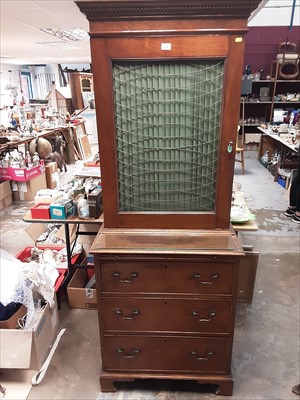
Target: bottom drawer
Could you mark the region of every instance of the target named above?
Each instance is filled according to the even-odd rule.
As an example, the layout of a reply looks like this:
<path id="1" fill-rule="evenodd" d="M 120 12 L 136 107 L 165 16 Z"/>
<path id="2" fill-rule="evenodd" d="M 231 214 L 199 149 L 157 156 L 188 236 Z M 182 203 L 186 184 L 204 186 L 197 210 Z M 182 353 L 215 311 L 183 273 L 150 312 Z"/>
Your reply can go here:
<path id="1" fill-rule="evenodd" d="M 224 374 L 230 372 L 229 358 L 230 348 L 228 339 L 220 338 L 202 338 L 168 337 L 145 337 L 141 336 L 137 337 L 129 336 L 104 336 L 103 356 L 103 371 L 162 371 L 209 373 L 210 372 Z"/>

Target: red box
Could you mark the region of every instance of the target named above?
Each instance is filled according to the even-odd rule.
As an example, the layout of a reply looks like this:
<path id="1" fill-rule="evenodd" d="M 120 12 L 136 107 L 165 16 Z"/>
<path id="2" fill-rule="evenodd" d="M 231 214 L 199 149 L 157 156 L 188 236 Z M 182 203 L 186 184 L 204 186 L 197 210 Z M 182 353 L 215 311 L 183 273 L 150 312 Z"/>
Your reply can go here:
<path id="1" fill-rule="evenodd" d="M 29 180 L 39 175 L 45 171 L 45 167 L 43 163 L 40 164 L 30 169 L 24 168 L 15 168 L 11 167 L 5 168 L 0 168 L 0 178 L 3 180 L 9 180 L 20 181 L 24 182 Z"/>
<path id="2" fill-rule="evenodd" d="M 59 275 L 55 283 L 55 291 L 57 292 L 64 281 L 67 271 L 67 269 L 61 268 L 57 268 Z M 19 260 L 23 262 L 31 255 L 31 251 L 33 247 L 26 247 L 26 248 L 17 254 L 16 257 Z M 79 255 L 74 255 L 71 260 L 72 264 L 76 263 L 77 259 L 78 259 Z M 49 247 L 45 246 L 37 246 L 38 248 L 43 249 L 49 249 Z M 60 250 L 64 247 L 61 246 L 60 248 L 58 247 L 53 248 L 53 250 Z"/>
<path id="3" fill-rule="evenodd" d="M 100 163 L 86 162 L 84 162 L 84 167 L 100 167 Z"/>
<path id="4" fill-rule="evenodd" d="M 32 207 L 31 210 L 31 214 L 32 218 L 39 219 L 50 219 L 50 205 L 45 203 L 38 203 Z"/>

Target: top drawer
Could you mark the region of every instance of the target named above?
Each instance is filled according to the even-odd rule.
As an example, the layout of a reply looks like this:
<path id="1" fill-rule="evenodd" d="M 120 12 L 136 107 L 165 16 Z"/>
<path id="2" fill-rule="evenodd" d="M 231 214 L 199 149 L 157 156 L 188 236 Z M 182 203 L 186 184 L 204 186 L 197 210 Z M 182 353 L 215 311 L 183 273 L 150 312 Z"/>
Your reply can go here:
<path id="1" fill-rule="evenodd" d="M 130 262 L 100 261 L 100 275 L 101 279 L 100 283 L 102 292 L 149 293 L 165 293 L 192 294 L 220 294 L 231 295 L 233 288 L 233 280 L 234 264 L 223 262 L 156 262 Z"/>

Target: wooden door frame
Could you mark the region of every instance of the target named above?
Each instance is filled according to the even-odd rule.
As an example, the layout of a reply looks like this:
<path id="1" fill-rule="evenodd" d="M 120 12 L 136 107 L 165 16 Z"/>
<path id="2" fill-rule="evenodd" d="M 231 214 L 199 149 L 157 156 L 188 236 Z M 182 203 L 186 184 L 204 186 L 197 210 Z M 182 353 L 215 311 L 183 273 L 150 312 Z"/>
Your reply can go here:
<path id="1" fill-rule="evenodd" d="M 234 150 L 228 154 L 227 147 L 231 141 L 235 150 L 236 132 L 239 110 L 240 77 L 242 70 L 244 43 L 229 35 L 218 35 L 217 37 L 211 36 L 168 37 L 111 38 L 92 38 L 91 42 L 93 58 L 93 69 L 98 72 L 94 75 L 94 82 L 96 103 L 101 105 L 97 113 L 103 195 L 103 204 L 106 227 L 119 228 L 133 227 L 140 228 L 207 229 L 216 228 L 225 229 L 229 227 L 230 221 L 231 188 L 233 176 L 234 162 Z M 116 153 L 114 110 L 114 103 L 112 87 L 112 60 L 141 60 L 208 59 L 206 58 L 224 59 L 224 86 L 225 90 L 223 99 L 220 138 L 219 162 L 217 174 L 217 190 L 215 212 L 211 213 L 135 212 L 119 212 L 118 206 L 117 158 Z M 160 42 L 168 42 L 173 43 L 173 51 L 167 54 L 160 50 Z M 220 172 L 222 172 L 223 178 L 219 180 Z M 104 75 L 106 79 L 101 79 Z"/>

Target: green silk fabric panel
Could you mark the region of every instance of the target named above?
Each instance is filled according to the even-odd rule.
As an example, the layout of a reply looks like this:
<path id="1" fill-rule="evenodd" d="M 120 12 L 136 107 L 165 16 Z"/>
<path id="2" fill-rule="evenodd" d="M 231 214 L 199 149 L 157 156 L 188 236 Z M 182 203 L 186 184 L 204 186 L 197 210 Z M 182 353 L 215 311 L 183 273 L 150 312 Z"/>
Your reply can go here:
<path id="1" fill-rule="evenodd" d="M 222 60 L 199 60 L 191 62 L 174 61 L 128 62 L 113 62 L 113 81 L 118 170 L 119 211 L 204 212 L 214 212 L 215 201 L 217 160 L 220 136 L 220 125 L 224 64 Z"/>

